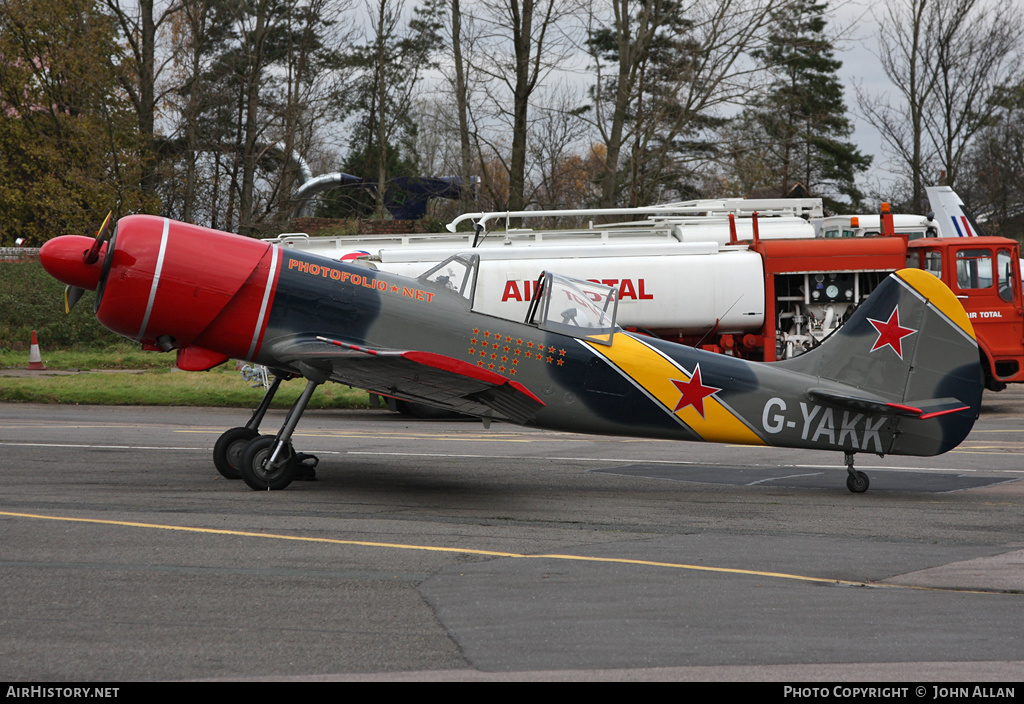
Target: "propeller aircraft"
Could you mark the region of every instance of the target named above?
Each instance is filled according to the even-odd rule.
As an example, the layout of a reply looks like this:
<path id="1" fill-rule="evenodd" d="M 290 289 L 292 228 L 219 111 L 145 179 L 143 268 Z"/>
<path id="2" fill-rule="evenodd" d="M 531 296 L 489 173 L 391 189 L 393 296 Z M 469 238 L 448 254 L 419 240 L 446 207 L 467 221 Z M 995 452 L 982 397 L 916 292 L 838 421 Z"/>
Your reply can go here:
<path id="1" fill-rule="evenodd" d="M 571 432 L 827 450 L 844 453 L 849 491 L 866 492 L 869 477 L 853 467 L 855 453 L 931 456 L 953 449 L 968 435 L 979 412 L 983 383 L 973 328 L 957 298 L 932 274 L 910 268 L 892 274 L 829 340 L 797 358 L 773 363 L 751 362 L 624 331 L 615 325 L 616 289 L 544 271 L 525 320 L 506 320 L 473 310 L 479 260 L 473 253 L 457 254 L 414 279 L 381 272 L 366 260 L 341 261 L 156 216 L 134 215 L 120 219 L 109 241 L 102 241 L 106 226 L 93 238 L 70 235 L 49 240 L 39 254 L 45 270 L 68 285 L 66 300 L 72 306 L 86 289 L 96 291 L 95 312 L 101 324 L 153 351 L 176 351 L 176 365 L 183 370 L 207 370 L 232 358 L 266 365 L 276 378 L 248 422 L 221 435 L 214 448 L 214 464 L 225 477 L 243 479 L 253 490 L 284 489 L 293 479 L 310 477 L 318 459 L 293 449 L 292 436 L 315 387 L 330 380 L 390 397 L 493 420 Z M 302 377 L 307 383 L 276 435 L 261 435 L 258 428 L 282 380 Z"/>

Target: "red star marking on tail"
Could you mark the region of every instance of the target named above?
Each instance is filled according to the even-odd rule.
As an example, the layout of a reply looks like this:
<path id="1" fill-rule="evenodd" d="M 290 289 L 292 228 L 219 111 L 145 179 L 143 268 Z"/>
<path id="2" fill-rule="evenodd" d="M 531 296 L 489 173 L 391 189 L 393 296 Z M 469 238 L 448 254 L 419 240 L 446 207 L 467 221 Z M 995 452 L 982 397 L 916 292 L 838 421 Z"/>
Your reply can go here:
<path id="1" fill-rule="evenodd" d="M 705 415 L 704 406 L 704 399 L 722 389 L 703 385 L 701 378 L 701 371 L 698 363 L 689 381 L 670 380 L 682 394 L 680 399 L 673 411 L 676 412 L 691 405 L 704 419 Z"/>
<path id="2" fill-rule="evenodd" d="M 899 321 L 898 307 L 895 307 L 888 320 L 884 322 L 869 318 L 868 320 L 878 333 L 878 337 L 870 351 L 873 352 L 888 345 L 902 360 L 902 339 L 917 332 L 913 329 L 902 327 Z"/>

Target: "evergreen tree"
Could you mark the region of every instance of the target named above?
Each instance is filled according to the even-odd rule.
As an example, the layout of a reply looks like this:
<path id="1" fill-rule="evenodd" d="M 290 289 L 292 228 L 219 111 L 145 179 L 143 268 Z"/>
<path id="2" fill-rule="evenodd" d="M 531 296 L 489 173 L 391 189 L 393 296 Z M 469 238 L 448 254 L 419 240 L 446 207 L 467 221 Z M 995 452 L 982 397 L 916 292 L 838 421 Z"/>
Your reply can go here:
<path id="1" fill-rule="evenodd" d="M 842 63 L 835 58 L 831 40 L 825 33 L 827 3 L 816 0 L 797 0 L 784 6 L 774 17 L 774 28 L 767 46 L 753 53 L 774 76 L 765 95 L 741 116 L 740 121 L 755 130 L 742 130 L 744 149 L 766 150 L 756 161 L 770 168 L 761 174 L 762 186 L 775 186 L 785 194 L 797 183 L 802 183 L 811 193 L 820 194 L 832 210 L 860 209 L 862 196 L 855 182 L 856 175 L 868 168 L 873 158 L 864 155 L 848 140 L 853 131 L 844 100 L 843 87 L 836 74 Z M 844 196 L 850 203 L 845 205 L 838 196 Z"/>
<path id="2" fill-rule="evenodd" d="M 230 230 L 237 228 L 251 235 L 279 231 L 294 208 L 291 197 L 303 175 L 301 168 L 315 141 L 319 129 L 334 113 L 325 107 L 334 81 L 326 80 L 339 63 L 333 35 L 340 4 L 331 0 L 251 0 L 228 4 L 218 0 L 197 0 L 183 5 L 175 58 L 182 81 L 177 90 L 178 128 L 174 138 L 167 142 L 165 167 L 170 173 L 161 184 L 165 214 Z"/>
<path id="3" fill-rule="evenodd" d="M 700 165 L 719 152 L 713 131 L 724 123 L 723 112 L 748 99 L 758 72 L 751 68 L 748 58 L 765 44 L 766 28 L 776 21 L 777 13 L 797 0 L 615 0 L 608 9 L 606 4 L 595 3 L 586 45 L 598 77 L 592 89 L 592 121 L 605 146 L 606 168 L 602 178 L 602 205 L 637 205 L 696 196 Z"/>
<path id="4" fill-rule="evenodd" d="M 691 174 L 685 166 L 689 152 L 706 150 L 707 146 L 692 139 L 705 126 L 703 117 L 687 109 L 681 86 L 691 81 L 700 47 L 691 36 L 693 22 L 684 15 L 687 9 L 679 0 L 621 0 L 615 4 L 615 16 L 609 23 L 596 25 L 589 34 L 586 45 L 597 65 L 597 83 L 591 87 L 595 122 L 606 148 L 606 171 L 602 176 L 603 206 L 623 205 L 636 206 L 667 199 L 677 199 L 692 196 L 686 184 Z"/>
<path id="5" fill-rule="evenodd" d="M 371 32 L 368 43 L 353 48 L 343 62 L 345 67 L 356 71 L 358 75 L 346 108 L 355 116 L 352 148 L 346 160 L 346 171 L 358 177 L 377 180 L 375 210 L 377 217 L 385 217 L 386 180 L 399 175 L 415 175 L 415 149 L 416 126 L 412 118 L 413 96 L 422 71 L 430 65 L 430 54 L 437 40 L 439 27 L 435 5 L 415 9 L 411 20 L 403 26 L 404 0 L 366 0 Z M 400 164 L 405 174 L 395 172 Z"/>

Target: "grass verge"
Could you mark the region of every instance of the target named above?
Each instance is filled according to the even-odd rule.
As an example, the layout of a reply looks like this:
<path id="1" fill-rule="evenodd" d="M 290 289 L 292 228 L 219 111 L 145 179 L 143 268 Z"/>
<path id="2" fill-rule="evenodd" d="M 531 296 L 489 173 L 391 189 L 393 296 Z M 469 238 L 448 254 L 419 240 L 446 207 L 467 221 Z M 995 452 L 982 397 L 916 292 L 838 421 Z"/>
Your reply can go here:
<path id="1" fill-rule="evenodd" d="M 262 386 L 253 388 L 237 373 L 233 361 L 207 372 L 182 372 L 173 368 L 174 356 L 127 349 L 101 352 L 59 351 L 42 355 L 48 370 L 97 370 L 73 375 L 49 375 L 43 371 L 30 376 L 10 377 L 0 376 L 0 401 L 69 404 L 106 405 L 217 406 L 255 408 L 264 394 Z M 367 392 L 335 384 L 324 384 L 316 390 L 308 407 L 316 409 L 369 407 Z M 273 408 L 289 408 L 298 397 L 305 385 L 304 379 L 296 379 L 282 384 L 274 400 Z M 23 368 L 27 365 L 27 354 L 0 350 L 0 367 Z M 140 372 L 104 371 L 100 369 L 144 369 Z"/>
<path id="2" fill-rule="evenodd" d="M 170 369 L 174 367 L 175 355 L 144 351 L 137 345 L 133 345 L 126 342 L 96 349 L 49 350 L 41 345 L 41 356 L 48 369 L 83 371 L 104 369 L 108 370 L 121 369 Z M 29 359 L 29 349 L 19 350 L 0 347 L 0 369 L 14 369 L 27 367 Z"/>

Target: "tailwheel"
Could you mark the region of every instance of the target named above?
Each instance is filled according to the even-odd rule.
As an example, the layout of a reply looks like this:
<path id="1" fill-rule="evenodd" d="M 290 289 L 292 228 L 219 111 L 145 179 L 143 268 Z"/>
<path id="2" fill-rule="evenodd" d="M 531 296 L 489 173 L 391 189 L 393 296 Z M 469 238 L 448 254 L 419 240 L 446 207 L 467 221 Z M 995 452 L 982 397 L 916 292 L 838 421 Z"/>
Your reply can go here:
<path id="1" fill-rule="evenodd" d="M 854 471 L 853 473 L 848 475 L 846 484 L 849 490 L 854 493 L 864 493 L 869 489 L 870 482 L 867 474 L 861 471 Z"/>
<path id="2" fill-rule="evenodd" d="M 868 490 L 870 483 L 867 473 L 854 469 L 854 453 L 845 453 L 848 473 L 847 480 L 847 488 L 853 493 L 863 493 Z"/>
<path id="3" fill-rule="evenodd" d="M 226 431 L 218 438 L 213 451 L 213 461 L 218 472 L 225 478 L 235 480 L 242 477 L 240 468 L 243 456 L 248 445 L 254 439 L 259 437 L 258 431 L 247 427 L 235 427 Z"/>
<path id="4" fill-rule="evenodd" d="M 296 461 L 294 450 L 289 443 L 280 443 L 280 450 L 275 455 L 275 449 L 279 444 L 277 437 L 263 436 L 253 440 L 247 445 L 240 464 L 241 478 L 253 490 L 278 490 L 286 488 L 295 477 Z"/>

